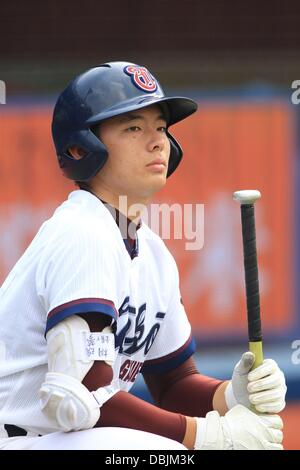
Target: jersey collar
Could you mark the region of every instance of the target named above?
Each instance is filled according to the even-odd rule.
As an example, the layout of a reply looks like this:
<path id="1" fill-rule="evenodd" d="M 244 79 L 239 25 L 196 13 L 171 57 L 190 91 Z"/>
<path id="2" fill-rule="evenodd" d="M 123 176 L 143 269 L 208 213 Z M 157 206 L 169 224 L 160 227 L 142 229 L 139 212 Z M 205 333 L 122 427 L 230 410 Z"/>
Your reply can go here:
<path id="1" fill-rule="evenodd" d="M 112 206 L 108 203 L 100 198 L 95 194 L 88 188 L 79 188 L 92 194 L 103 203 L 106 208 L 111 214 L 116 223 L 119 228 L 124 244 L 129 255 L 132 259 L 138 256 L 139 252 L 139 247 L 137 233 L 142 223 L 141 218 L 137 224 L 135 223 L 128 218 L 117 209 Z"/>
<path id="2" fill-rule="evenodd" d="M 100 200 L 111 214 L 120 230 L 122 238 L 124 242 L 127 251 L 131 258 L 132 259 L 138 256 L 138 241 L 137 232 L 141 226 L 141 220 L 136 224 L 128 218 L 117 209 L 112 206 L 105 201 L 101 199 Z"/>

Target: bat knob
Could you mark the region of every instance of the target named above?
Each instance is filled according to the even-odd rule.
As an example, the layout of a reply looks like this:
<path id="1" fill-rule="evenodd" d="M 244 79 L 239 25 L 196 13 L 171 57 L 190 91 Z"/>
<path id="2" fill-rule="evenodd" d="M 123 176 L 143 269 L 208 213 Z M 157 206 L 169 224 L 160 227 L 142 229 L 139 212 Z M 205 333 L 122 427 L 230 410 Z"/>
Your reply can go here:
<path id="1" fill-rule="evenodd" d="M 244 204 L 252 204 L 257 200 L 261 198 L 261 194 L 260 191 L 256 190 L 241 190 L 233 193 L 233 199 L 243 205 Z"/>

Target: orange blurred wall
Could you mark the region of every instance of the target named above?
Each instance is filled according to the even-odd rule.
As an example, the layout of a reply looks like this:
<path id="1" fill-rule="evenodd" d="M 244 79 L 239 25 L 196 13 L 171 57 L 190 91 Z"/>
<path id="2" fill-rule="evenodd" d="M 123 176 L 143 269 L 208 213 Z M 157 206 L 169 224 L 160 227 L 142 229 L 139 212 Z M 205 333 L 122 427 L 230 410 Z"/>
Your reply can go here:
<path id="1" fill-rule="evenodd" d="M 293 217 L 293 117 L 291 106 L 277 100 L 264 103 L 241 102 L 233 103 L 202 103 L 197 114 L 171 129 L 185 149 L 183 161 L 164 189 L 156 196 L 155 202 L 204 204 L 204 247 L 200 250 L 186 250 L 186 240 L 165 240 L 177 260 L 181 277 L 182 297 L 190 319 L 196 331 L 209 335 L 224 334 L 230 335 L 245 330 L 245 305 L 241 234 L 239 208 L 232 200 L 232 192 L 238 189 L 256 188 L 262 192 L 262 199 L 256 206 L 262 313 L 264 330 L 278 332 L 290 328 L 294 322 L 292 284 L 290 280 L 292 271 Z M 27 245 L 43 219 L 51 215 L 54 208 L 76 186 L 62 177 L 57 166 L 50 130 L 51 111 L 49 107 L 29 107 L 11 108 L 7 106 L 0 116 L 0 137 L 1 141 L 0 160 L 1 183 L 0 216 L 1 223 L 0 250 L 3 254 L 0 261 L 0 278 L 4 278 L 11 266 Z"/>
<path id="2" fill-rule="evenodd" d="M 154 198 L 156 203 L 204 204 L 204 247 L 200 250 L 186 250 L 186 239 L 165 240 L 177 260 L 181 278 L 181 287 L 184 304 L 195 331 L 213 339 L 240 333 L 246 336 L 244 281 L 239 207 L 232 200 L 232 192 L 239 189 L 260 189 L 263 199 L 256 204 L 256 211 L 263 328 L 264 332 L 281 333 L 293 327 L 296 320 L 293 303 L 293 236 L 294 186 L 293 182 L 294 154 L 294 116 L 290 106 L 282 101 L 272 101 L 264 103 L 241 102 L 233 103 L 202 103 L 198 113 L 171 130 L 183 146 L 185 155 L 179 168 L 162 191 Z M 0 281 L 4 279 L 11 267 L 24 250 L 40 225 L 75 186 L 61 176 L 56 160 L 50 132 L 51 111 L 49 107 L 34 107 L 9 108 L 1 108 L 0 123 L 0 172 L 1 176 L 0 203 Z M 290 403 L 282 415 L 285 421 L 285 449 L 300 449 L 297 430 L 300 419 L 300 405 Z"/>

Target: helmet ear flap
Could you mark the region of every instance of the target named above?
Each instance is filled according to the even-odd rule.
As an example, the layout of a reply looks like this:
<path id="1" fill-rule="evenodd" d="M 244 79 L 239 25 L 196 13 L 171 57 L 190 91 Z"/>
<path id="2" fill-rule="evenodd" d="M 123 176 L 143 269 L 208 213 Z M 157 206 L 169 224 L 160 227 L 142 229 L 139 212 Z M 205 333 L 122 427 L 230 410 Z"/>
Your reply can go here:
<path id="1" fill-rule="evenodd" d="M 167 131 L 167 135 L 169 139 L 170 143 L 170 155 L 168 167 L 167 177 L 168 177 L 175 171 L 181 160 L 183 155 L 182 149 L 181 147 L 174 137 L 168 132 Z"/>
<path id="2" fill-rule="evenodd" d="M 59 164 L 65 176 L 73 180 L 78 181 L 86 182 L 96 175 L 99 170 L 103 167 L 106 162 L 108 157 L 108 153 L 105 146 L 95 133 L 88 129 L 89 130 L 76 131 L 71 134 L 64 147 L 64 151 L 58 155 Z M 74 143 L 83 149 L 87 149 L 87 153 L 79 160 L 74 159 L 68 152 L 68 150 Z"/>

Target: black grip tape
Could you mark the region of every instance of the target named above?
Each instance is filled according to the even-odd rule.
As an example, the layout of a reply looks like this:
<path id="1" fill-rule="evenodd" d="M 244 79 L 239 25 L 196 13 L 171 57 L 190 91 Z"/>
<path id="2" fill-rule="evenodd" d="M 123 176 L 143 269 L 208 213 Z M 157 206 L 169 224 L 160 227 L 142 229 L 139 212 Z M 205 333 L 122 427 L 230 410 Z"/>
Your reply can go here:
<path id="1" fill-rule="evenodd" d="M 259 287 L 257 255 L 256 246 L 256 233 L 255 229 L 254 204 L 248 204 L 246 205 L 241 205 L 241 215 L 243 240 L 244 262 L 247 306 L 248 328 L 249 341 L 254 342 L 262 340 L 260 309 Z"/>

